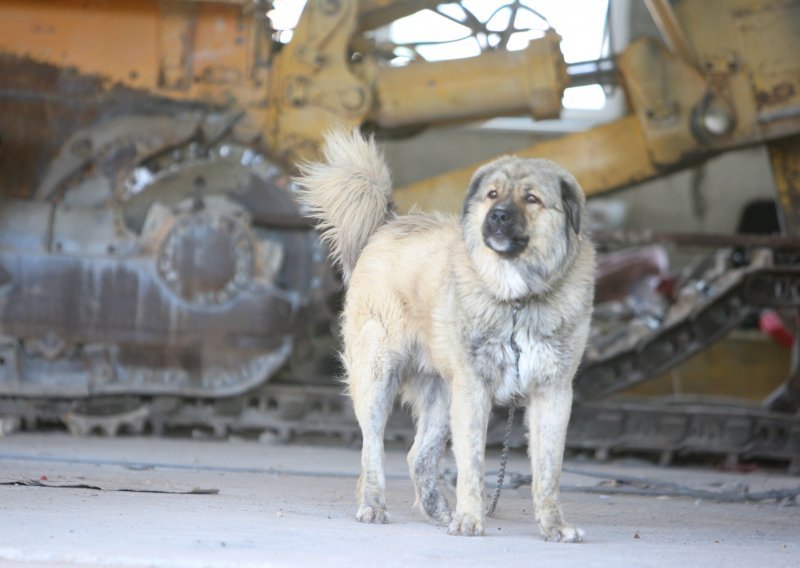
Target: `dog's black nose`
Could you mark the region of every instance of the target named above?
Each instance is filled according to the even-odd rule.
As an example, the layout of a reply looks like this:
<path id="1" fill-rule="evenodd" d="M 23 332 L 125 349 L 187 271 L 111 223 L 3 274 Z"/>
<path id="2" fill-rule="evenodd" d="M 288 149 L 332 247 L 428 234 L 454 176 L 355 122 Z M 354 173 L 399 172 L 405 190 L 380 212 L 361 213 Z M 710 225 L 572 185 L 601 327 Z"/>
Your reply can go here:
<path id="1" fill-rule="evenodd" d="M 504 209 L 494 208 L 490 213 L 490 219 L 495 223 L 499 225 L 505 224 L 509 222 L 511 217 L 510 213 Z"/>
<path id="2" fill-rule="evenodd" d="M 489 248 L 506 257 L 512 257 L 525 249 L 529 240 L 525 228 L 525 217 L 511 201 L 497 203 L 487 212 L 482 230 L 484 241 Z"/>
<path id="3" fill-rule="evenodd" d="M 488 215 L 488 223 L 495 229 L 506 229 L 515 222 L 516 211 L 512 206 L 501 203 L 494 206 L 490 211 Z"/>

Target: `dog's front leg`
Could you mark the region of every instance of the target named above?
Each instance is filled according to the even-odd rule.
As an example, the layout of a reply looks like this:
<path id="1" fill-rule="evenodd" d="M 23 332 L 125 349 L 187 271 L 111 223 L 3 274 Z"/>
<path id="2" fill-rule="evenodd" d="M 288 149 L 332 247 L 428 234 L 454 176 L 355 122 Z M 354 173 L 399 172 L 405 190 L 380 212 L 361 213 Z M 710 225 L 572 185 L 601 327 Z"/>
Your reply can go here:
<path id="1" fill-rule="evenodd" d="M 449 527 L 449 534 L 473 536 L 484 534 L 484 459 L 486 438 L 491 401 L 491 396 L 484 382 L 471 374 L 461 373 L 458 378 L 454 379 L 451 406 L 451 430 L 453 450 L 455 455 L 458 474 L 457 481 L 457 498 L 456 511 Z"/>
<path id="2" fill-rule="evenodd" d="M 532 490 L 535 518 L 538 522 L 542 533 L 546 539 L 564 542 L 581 542 L 584 534 L 582 530 L 573 527 L 565 521 L 560 504 L 559 489 L 567 427 L 570 415 L 572 402 L 572 385 L 547 385 L 536 388 L 531 394 L 528 407 L 529 429 L 529 449 L 532 467 Z"/>

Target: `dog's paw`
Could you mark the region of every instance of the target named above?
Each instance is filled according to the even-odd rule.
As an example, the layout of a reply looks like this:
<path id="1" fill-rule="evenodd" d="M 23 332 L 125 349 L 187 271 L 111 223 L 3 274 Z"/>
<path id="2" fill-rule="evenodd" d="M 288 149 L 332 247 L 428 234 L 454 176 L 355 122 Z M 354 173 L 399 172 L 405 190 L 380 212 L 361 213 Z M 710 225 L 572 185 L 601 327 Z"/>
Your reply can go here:
<path id="1" fill-rule="evenodd" d="M 582 543 L 585 535 L 584 530 L 564 524 L 546 528 L 542 526 L 541 531 L 546 541 L 550 541 L 572 543 Z"/>
<path id="2" fill-rule="evenodd" d="M 386 524 L 389 519 L 387 511 L 384 506 L 376 506 L 374 507 L 366 505 L 361 505 L 356 514 L 356 520 L 363 523 L 378 524 Z"/>
<path id="3" fill-rule="evenodd" d="M 451 535 L 466 536 L 479 536 L 484 534 L 484 520 L 482 516 L 468 513 L 457 513 L 453 518 L 449 525 L 448 533 Z"/>
<path id="4" fill-rule="evenodd" d="M 439 512 L 435 515 L 430 517 L 433 522 L 439 526 L 449 526 L 452 521 L 453 517 L 452 512 L 448 510 L 444 510 Z"/>
<path id="5" fill-rule="evenodd" d="M 428 494 L 426 499 L 422 500 L 422 504 L 416 504 L 422 513 L 430 522 L 439 526 L 448 526 L 452 520 L 452 513 L 446 500 L 439 492 Z"/>

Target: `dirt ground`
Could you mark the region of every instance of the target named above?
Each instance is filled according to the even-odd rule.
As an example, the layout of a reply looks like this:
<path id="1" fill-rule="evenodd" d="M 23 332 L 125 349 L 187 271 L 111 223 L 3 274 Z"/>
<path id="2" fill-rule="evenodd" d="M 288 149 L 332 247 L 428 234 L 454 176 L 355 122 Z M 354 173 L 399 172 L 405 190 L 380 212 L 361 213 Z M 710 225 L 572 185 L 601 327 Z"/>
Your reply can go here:
<path id="1" fill-rule="evenodd" d="M 354 486 L 360 460 L 356 449 L 330 445 L 270 445 L 249 441 L 209 441 L 143 438 L 76 438 L 61 434 L 14 434 L 0 439 L 0 566 L 153 566 L 176 567 L 227 566 L 533 566 L 798 566 L 800 549 L 800 508 L 795 502 L 720 503 L 693 497 L 620 495 L 613 491 L 650 486 L 619 486 L 601 477 L 637 476 L 708 491 L 791 489 L 800 486 L 800 478 L 757 472 L 738 474 L 703 469 L 660 468 L 637 462 L 602 464 L 595 462 L 570 463 L 562 479 L 563 505 L 568 518 L 586 531 L 586 542 L 579 544 L 544 543 L 532 521 L 529 487 L 504 490 L 495 517 L 488 521 L 485 538 L 449 537 L 444 529 L 427 523 L 412 508 L 413 495 L 402 451 L 388 451 L 387 499 L 391 517 L 390 525 L 361 525 L 354 520 Z M 511 456 L 510 472 L 530 473 L 523 454 Z M 497 469 L 498 457 L 492 452 L 486 464 L 489 471 Z"/>

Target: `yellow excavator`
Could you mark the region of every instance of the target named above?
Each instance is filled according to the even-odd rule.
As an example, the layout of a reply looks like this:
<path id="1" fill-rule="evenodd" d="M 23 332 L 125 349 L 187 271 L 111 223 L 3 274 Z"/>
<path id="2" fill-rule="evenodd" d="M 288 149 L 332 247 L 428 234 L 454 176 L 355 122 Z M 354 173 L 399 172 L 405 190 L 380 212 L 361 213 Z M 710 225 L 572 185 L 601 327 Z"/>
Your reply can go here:
<path id="1" fill-rule="evenodd" d="M 318 239 L 294 201 L 291 175 L 297 161 L 316 157 L 323 132 L 336 123 L 391 134 L 500 116 L 559 117 L 564 89 L 578 85 L 612 82 L 625 92 L 630 114 L 616 120 L 523 149 L 521 155 L 556 159 L 575 174 L 590 197 L 668 173 L 733 148 L 764 143 L 769 149 L 785 236 L 713 241 L 711 245 L 728 252 L 683 278 L 670 293 L 673 306 L 650 327 L 624 325 L 613 342 L 604 330 L 576 380 L 577 397 L 569 444 L 574 448 L 659 450 L 664 459 L 681 452 L 778 459 L 800 468 L 800 371 L 794 366 L 789 380 L 761 407 L 621 402 L 610 396 L 679 364 L 766 306 L 794 313 L 800 303 L 798 204 L 800 197 L 800 4 L 797 0 L 646 0 L 662 39 L 637 38 L 615 57 L 566 65 L 557 31 L 547 26 L 521 50 L 507 50 L 517 13 L 531 9 L 523 0 L 510 0 L 497 8 L 510 12 L 507 30 L 492 29 L 464 4 L 427 0 L 308 0 L 293 30 L 275 29 L 268 0 L 0 0 L 0 413 L 5 429 L 60 422 L 78 434 L 203 426 L 218 434 L 250 430 L 286 437 L 307 432 L 355 436 L 353 417 L 330 377 L 336 372 L 334 323 L 341 291 Z M 462 25 L 485 49 L 475 58 L 428 62 L 414 50 L 403 66 L 395 64 L 403 45 L 393 44 L 386 26 L 423 9 Z M 457 210 L 473 166 L 397 189 L 399 207 Z M 388 431 L 402 438 L 411 432 L 401 415 Z"/>

